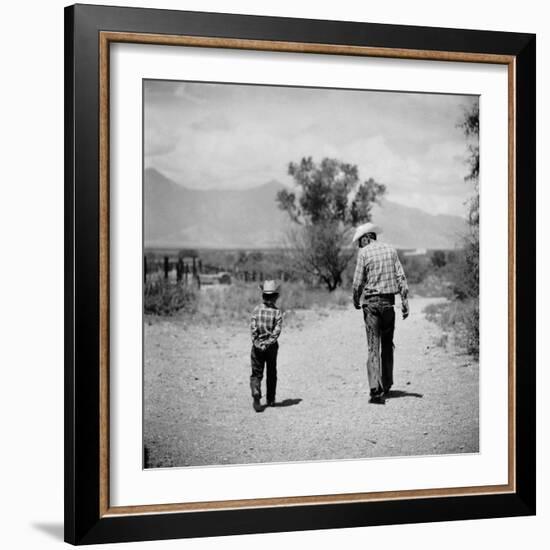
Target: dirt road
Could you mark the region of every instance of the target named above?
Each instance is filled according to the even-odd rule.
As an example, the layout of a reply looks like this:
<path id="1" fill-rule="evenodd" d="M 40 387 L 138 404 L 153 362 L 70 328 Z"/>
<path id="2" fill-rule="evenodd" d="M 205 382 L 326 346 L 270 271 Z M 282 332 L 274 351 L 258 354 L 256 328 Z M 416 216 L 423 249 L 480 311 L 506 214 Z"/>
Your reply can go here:
<path id="1" fill-rule="evenodd" d="M 144 438 L 148 467 L 269 462 L 478 452 L 478 364 L 469 357 L 435 345 L 441 334 L 441 330 L 421 313 L 425 306 L 440 299 L 414 298 L 410 300 L 411 316 L 403 322 L 396 314 L 394 387 L 384 405 L 369 404 L 366 368 L 366 340 L 361 312 L 352 309 L 305 311 L 296 314 L 285 323 L 280 341 L 278 369 L 277 406 L 257 413 L 253 410 L 249 387 L 250 365 L 250 339 L 247 327 L 211 327 L 188 326 L 173 320 L 145 320 L 145 393 Z"/>

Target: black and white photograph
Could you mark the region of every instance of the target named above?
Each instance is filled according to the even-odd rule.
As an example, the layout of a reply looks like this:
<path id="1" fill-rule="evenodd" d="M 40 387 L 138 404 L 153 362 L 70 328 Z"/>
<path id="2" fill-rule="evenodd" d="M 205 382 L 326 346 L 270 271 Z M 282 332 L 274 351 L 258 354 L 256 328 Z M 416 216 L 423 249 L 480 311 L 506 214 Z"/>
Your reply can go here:
<path id="1" fill-rule="evenodd" d="M 143 464 L 146 469 L 479 453 L 479 96 L 205 82 L 143 80 Z"/>
<path id="2" fill-rule="evenodd" d="M 66 546 L 163 550 L 273 550 L 312 549 L 455 550 L 484 547 L 512 550 L 528 545 L 538 550 L 550 534 L 550 400 L 544 396 L 550 361 L 550 296 L 544 290 L 550 267 L 550 112 L 546 99 L 550 94 L 550 20 L 543 2 L 493 4 L 464 0 L 455 7 L 432 0 L 381 2 L 332 2 L 225 0 L 109 0 L 82 2 L 8 2 L 4 9 L 2 110 L 3 136 L 3 356 L 2 547 L 11 550 L 54 550 Z"/>

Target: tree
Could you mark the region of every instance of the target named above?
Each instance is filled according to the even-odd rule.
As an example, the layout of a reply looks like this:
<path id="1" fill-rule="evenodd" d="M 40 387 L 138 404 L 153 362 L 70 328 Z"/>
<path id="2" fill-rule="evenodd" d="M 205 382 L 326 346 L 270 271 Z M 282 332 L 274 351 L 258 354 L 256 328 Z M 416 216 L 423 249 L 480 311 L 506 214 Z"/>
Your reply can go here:
<path id="1" fill-rule="evenodd" d="M 291 162 L 287 171 L 293 178 L 298 192 L 283 190 L 276 195 L 279 208 L 287 212 L 295 225 L 289 229 L 288 242 L 293 262 L 293 267 L 321 279 L 331 292 L 342 283 L 342 274 L 353 254 L 346 247 L 351 227 L 371 220 L 371 210 L 374 202 L 378 202 L 385 191 L 385 186 L 371 178 L 363 182 L 360 181 L 357 166 L 326 157 L 317 165 L 310 156 L 297 163 Z"/>
<path id="2" fill-rule="evenodd" d="M 468 148 L 469 154 L 467 160 L 469 167 L 469 172 L 465 177 L 465 181 L 473 183 L 474 193 L 468 204 L 468 215 L 469 223 L 472 227 L 479 228 L 479 169 L 480 165 L 479 160 L 479 103 L 475 102 L 471 108 L 465 111 L 463 120 L 458 125 L 463 129 L 465 136 L 468 141 Z"/>
<path id="3" fill-rule="evenodd" d="M 372 204 L 379 201 L 386 190 L 385 186 L 371 178 L 364 182 L 360 182 L 357 166 L 345 163 L 335 159 L 324 158 L 318 166 L 310 157 L 302 158 L 300 163 L 290 163 L 288 170 L 299 190 L 299 197 L 293 192 L 285 190 L 279 191 L 277 195 L 277 200 L 281 209 L 286 211 L 294 222 L 302 225 L 307 224 L 315 225 L 325 222 L 339 222 L 348 227 L 370 221 Z"/>
<path id="4" fill-rule="evenodd" d="M 320 224 L 294 225 L 287 230 L 286 257 L 290 269 L 308 278 L 320 279 L 330 292 L 334 290 L 342 283 L 342 275 L 354 252 L 345 246 L 349 243 L 349 233 L 348 229 L 339 224 L 326 222 Z"/>
<path id="5" fill-rule="evenodd" d="M 462 283 L 460 293 L 464 297 L 470 297 L 478 299 L 479 291 L 479 171 L 480 167 L 479 158 L 479 105 L 476 101 L 472 107 L 464 112 L 464 117 L 459 125 L 463 130 L 468 143 L 469 154 L 467 160 L 469 170 L 464 180 L 473 184 L 473 194 L 467 205 L 468 211 L 468 229 L 464 239 L 464 248 L 465 252 L 462 270 Z"/>
<path id="6" fill-rule="evenodd" d="M 431 256 L 431 261 L 434 267 L 437 268 L 441 268 L 445 266 L 446 264 L 445 252 L 441 250 L 434 250 Z"/>
<path id="7" fill-rule="evenodd" d="M 458 298 L 466 302 L 467 308 L 467 314 L 465 318 L 468 351 L 477 357 L 479 353 L 479 220 L 480 216 L 479 209 L 479 176 L 480 170 L 479 147 L 479 103 L 475 102 L 472 106 L 464 112 L 464 116 L 459 125 L 463 130 L 468 143 L 468 156 L 467 161 L 469 168 L 468 174 L 464 178 L 466 182 L 473 184 L 473 195 L 467 205 L 468 211 L 468 229 L 464 237 L 464 253 L 458 266 L 455 284 L 455 291 Z"/>

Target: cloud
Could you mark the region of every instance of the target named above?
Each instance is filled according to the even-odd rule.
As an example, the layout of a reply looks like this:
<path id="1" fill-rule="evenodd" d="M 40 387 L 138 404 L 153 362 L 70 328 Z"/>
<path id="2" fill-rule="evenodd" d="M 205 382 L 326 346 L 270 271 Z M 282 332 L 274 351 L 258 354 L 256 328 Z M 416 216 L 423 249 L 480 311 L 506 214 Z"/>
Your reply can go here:
<path id="1" fill-rule="evenodd" d="M 208 132 L 215 131 L 230 131 L 235 127 L 234 124 L 230 123 L 226 116 L 222 115 L 217 116 L 211 114 L 206 116 L 200 120 L 191 123 L 192 130 Z"/>
<path id="2" fill-rule="evenodd" d="M 240 188 L 259 185 L 273 179 L 290 183 L 287 173 L 288 163 L 308 155 L 319 161 L 325 155 L 358 164 L 361 178 L 373 177 L 388 186 L 388 199 L 442 213 L 462 213 L 471 188 L 465 183 L 467 144 L 461 129 L 457 127 L 465 107 L 478 99 L 469 96 L 330 90 L 281 87 L 185 83 L 148 82 L 145 96 L 145 144 L 146 162 L 185 186 L 207 188 Z"/>
<path id="3" fill-rule="evenodd" d="M 206 103 L 206 99 L 202 95 L 194 93 L 193 90 L 196 89 L 193 85 L 181 83 L 174 86 L 174 96 L 181 99 L 188 101 L 195 104 L 202 105 Z"/>
<path id="4" fill-rule="evenodd" d="M 168 154 L 176 150 L 179 139 L 178 135 L 174 129 L 151 126 L 144 132 L 144 150 L 145 156 L 149 158 Z"/>

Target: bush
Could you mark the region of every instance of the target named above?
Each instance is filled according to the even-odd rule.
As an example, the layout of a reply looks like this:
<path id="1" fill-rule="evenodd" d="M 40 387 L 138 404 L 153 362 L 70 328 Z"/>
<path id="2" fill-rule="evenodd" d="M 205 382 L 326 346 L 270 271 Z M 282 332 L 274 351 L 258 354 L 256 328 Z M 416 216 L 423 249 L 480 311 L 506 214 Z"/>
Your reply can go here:
<path id="1" fill-rule="evenodd" d="M 244 322 L 253 308 L 259 301 L 261 297 L 258 283 L 252 283 L 248 284 L 240 282 L 230 285 L 214 285 L 202 288 L 199 294 L 198 299 L 197 308 L 192 313 L 196 320 L 211 323 L 234 321 L 240 322 Z"/>
<path id="2" fill-rule="evenodd" d="M 252 311 L 261 301 L 261 292 L 258 283 L 246 283 L 237 281 L 230 285 L 211 285 L 199 291 L 188 287 L 160 282 L 146 284 L 144 299 L 146 314 L 170 315 L 176 312 L 195 322 L 202 322 L 210 324 L 229 323 L 248 323 Z M 351 303 L 351 293 L 340 288 L 330 293 L 324 287 L 312 287 L 303 283 L 286 282 L 282 285 L 280 297 L 277 304 L 285 314 L 297 310 L 348 307 Z"/>
<path id="3" fill-rule="evenodd" d="M 478 359 L 479 355 L 479 303 L 477 299 L 469 301 L 465 317 L 466 335 L 466 351 Z"/>
<path id="4" fill-rule="evenodd" d="M 437 268 L 441 268 L 445 266 L 447 262 L 445 256 L 445 252 L 442 250 L 435 250 L 434 252 L 433 250 L 431 257 L 431 261 L 434 267 Z"/>
<path id="5" fill-rule="evenodd" d="M 476 227 L 471 227 L 469 232 L 465 235 L 462 249 L 454 262 L 447 264 L 448 276 L 452 283 L 453 293 L 463 312 L 463 346 L 467 352 L 478 358 L 479 352 L 479 235 Z"/>
<path id="6" fill-rule="evenodd" d="M 448 301 L 427 306 L 424 310 L 427 319 L 439 325 L 445 333 L 452 333 L 454 336 L 454 343 L 468 353 L 478 359 L 479 353 L 479 307 L 477 298 L 476 299 L 462 300 Z"/>
<path id="7" fill-rule="evenodd" d="M 409 284 L 417 284 L 422 283 L 428 274 L 433 268 L 430 258 L 426 255 L 414 256 L 400 255 L 400 259 Z"/>
<path id="8" fill-rule="evenodd" d="M 192 311 L 196 309 L 197 295 L 197 291 L 193 288 L 188 286 L 177 284 L 162 280 L 156 280 L 146 282 L 144 289 L 144 314 L 170 315 L 182 309 Z"/>
<path id="9" fill-rule="evenodd" d="M 435 297 L 446 297 L 450 299 L 454 298 L 454 296 L 451 283 L 446 279 L 444 275 L 438 271 L 427 275 L 422 282 L 415 284 L 409 284 L 409 296 Z"/>

